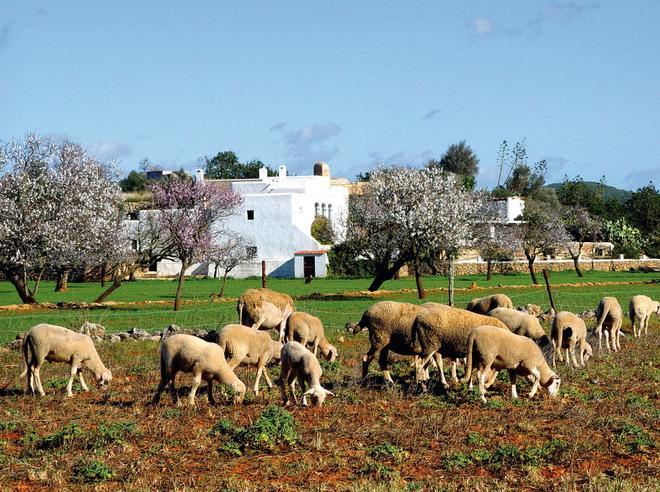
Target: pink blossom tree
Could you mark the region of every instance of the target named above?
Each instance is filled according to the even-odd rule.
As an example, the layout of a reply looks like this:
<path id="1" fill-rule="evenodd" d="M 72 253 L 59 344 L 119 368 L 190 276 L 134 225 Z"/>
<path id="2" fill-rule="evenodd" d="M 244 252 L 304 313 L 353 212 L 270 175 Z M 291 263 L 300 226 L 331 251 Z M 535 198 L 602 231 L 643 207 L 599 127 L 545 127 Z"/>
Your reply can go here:
<path id="1" fill-rule="evenodd" d="M 196 262 L 204 259 L 223 232 L 218 222 L 236 212 L 243 200 L 242 195 L 207 182 L 196 182 L 180 177 L 155 184 L 151 188 L 155 208 L 159 210 L 157 219 L 165 239 L 171 246 L 172 256 L 181 262 L 181 269 L 179 274 L 174 306 L 175 312 L 180 309 L 186 270 Z"/>

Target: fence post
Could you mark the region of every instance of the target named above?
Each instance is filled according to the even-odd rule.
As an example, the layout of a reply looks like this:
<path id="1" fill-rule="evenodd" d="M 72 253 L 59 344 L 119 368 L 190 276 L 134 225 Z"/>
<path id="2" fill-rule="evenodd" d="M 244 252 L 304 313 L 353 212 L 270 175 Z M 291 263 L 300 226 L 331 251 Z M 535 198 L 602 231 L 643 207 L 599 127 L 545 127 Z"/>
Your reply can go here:
<path id="1" fill-rule="evenodd" d="M 552 294 L 549 278 L 548 274 L 547 269 L 543 268 L 542 272 L 545 282 L 549 298 L 551 307 L 555 313 L 556 315 L 557 311 Z"/>
<path id="2" fill-rule="evenodd" d="M 262 269 L 261 276 L 261 280 L 262 288 L 266 288 L 266 262 L 267 261 L 263 260 L 261 262 L 261 271 Z"/>

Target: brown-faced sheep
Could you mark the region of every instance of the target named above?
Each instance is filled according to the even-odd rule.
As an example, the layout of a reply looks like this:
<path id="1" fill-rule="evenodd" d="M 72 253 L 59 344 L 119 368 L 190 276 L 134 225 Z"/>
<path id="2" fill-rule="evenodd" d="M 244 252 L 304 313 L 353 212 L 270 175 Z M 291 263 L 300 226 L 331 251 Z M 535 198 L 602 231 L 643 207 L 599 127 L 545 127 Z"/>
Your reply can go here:
<path id="1" fill-rule="evenodd" d="M 264 288 L 258 289 L 249 289 L 242 293 L 237 302 L 237 308 L 239 320 L 239 324 L 252 327 L 254 329 L 279 329 L 279 341 L 283 342 L 286 323 L 287 319 L 295 310 L 293 299 L 289 295 L 276 292 L 272 290 Z"/>
<path id="2" fill-rule="evenodd" d="M 286 341 L 297 341 L 306 347 L 309 343 L 313 345 L 313 352 L 316 357 L 319 348 L 324 357 L 331 362 L 335 360 L 338 354 L 337 349 L 331 345 L 325 336 L 323 324 L 319 318 L 303 312 L 293 312 L 287 321 Z"/>
<path id="3" fill-rule="evenodd" d="M 485 297 L 472 299 L 467 305 L 466 310 L 479 314 L 485 315 L 490 311 L 499 307 L 514 308 L 511 299 L 507 296 L 503 294 L 493 294 Z"/>
<path id="4" fill-rule="evenodd" d="M 606 345 L 608 352 L 610 351 L 610 338 L 612 341 L 612 349 L 617 353 L 620 349 L 620 340 L 623 315 L 621 307 L 618 301 L 615 297 L 606 297 L 601 299 L 596 310 L 596 325 L 595 330 L 598 335 L 598 339 L 599 351 L 602 350 L 602 335 L 604 330 Z"/>
<path id="5" fill-rule="evenodd" d="M 574 367 L 584 366 L 589 357 L 593 354 L 591 345 L 586 341 L 587 333 L 585 322 L 575 314 L 565 311 L 558 312 L 553 321 L 551 336 L 555 350 L 553 353 L 553 367 L 556 367 L 556 356 L 558 352 L 560 361 L 563 361 L 561 349 L 566 349 L 567 364 L 571 365 L 571 356 Z M 575 348 L 578 347 L 580 358 L 580 364 L 576 361 Z"/>
<path id="6" fill-rule="evenodd" d="M 636 337 L 641 337 L 643 329 L 646 335 L 648 333 L 648 327 L 650 316 L 654 313 L 660 316 L 660 302 L 654 301 L 649 297 L 644 295 L 636 295 L 631 298 L 629 305 L 629 317 L 631 321 L 635 338 Z"/>

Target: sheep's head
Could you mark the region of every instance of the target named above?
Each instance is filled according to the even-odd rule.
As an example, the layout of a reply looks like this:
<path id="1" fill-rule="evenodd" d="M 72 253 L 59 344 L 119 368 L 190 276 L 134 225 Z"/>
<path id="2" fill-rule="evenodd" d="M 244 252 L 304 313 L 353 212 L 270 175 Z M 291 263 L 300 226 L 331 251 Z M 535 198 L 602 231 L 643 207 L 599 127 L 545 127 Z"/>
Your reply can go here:
<path id="1" fill-rule="evenodd" d="M 332 345 L 328 345 L 328 346 L 324 354 L 325 357 L 327 361 L 332 362 L 338 357 L 338 352 L 336 348 Z"/>
<path id="2" fill-rule="evenodd" d="M 554 397 L 558 394 L 559 388 L 561 384 L 561 380 L 559 376 L 555 375 L 552 375 L 545 386 L 545 387 L 550 397 Z"/>
<path id="3" fill-rule="evenodd" d="M 327 395 L 336 396 L 332 392 L 323 388 L 319 386 L 320 387 L 313 387 L 308 390 L 304 393 L 304 396 L 310 396 L 311 401 L 313 406 L 321 407 Z M 303 404 L 306 404 L 306 401 L 303 401 Z"/>
<path id="4" fill-rule="evenodd" d="M 583 358 L 585 362 L 592 356 L 593 356 L 593 349 L 591 345 L 592 344 L 586 343 L 584 348 L 583 351 Z"/>
<path id="5" fill-rule="evenodd" d="M 107 389 L 112 379 L 112 372 L 106 369 L 101 374 L 97 379 L 97 387 L 101 389 Z"/>
<path id="6" fill-rule="evenodd" d="M 660 316 L 660 302 L 655 301 L 655 313 Z"/>
<path id="7" fill-rule="evenodd" d="M 238 404 L 242 403 L 244 396 L 246 392 L 246 387 L 244 383 L 237 378 L 232 382 L 230 384 L 231 388 L 234 390 L 234 394 L 233 403 Z"/>

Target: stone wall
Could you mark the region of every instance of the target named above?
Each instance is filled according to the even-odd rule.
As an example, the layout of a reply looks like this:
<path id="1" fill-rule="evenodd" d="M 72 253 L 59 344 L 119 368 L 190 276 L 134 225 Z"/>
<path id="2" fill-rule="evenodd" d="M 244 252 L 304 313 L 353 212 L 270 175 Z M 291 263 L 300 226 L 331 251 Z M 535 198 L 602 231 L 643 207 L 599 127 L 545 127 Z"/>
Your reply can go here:
<path id="1" fill-rule="evenodd" d="M 627 259 L 621 260 L 617 259 L 593 260 L 593 269 L 600 271 L 628 271 L 632 269 L 648 268 L 660 270 L 660 259 L 651 259 L 641 260 Z M 480 274 L 486 274 L 487 266 L 486 262 L 468 261 L 459 261 L 455 263 L 455 271 L 456 275 Z M 496 263 L 493 270 L 495 274 L 510 273 L 528 273 L 528 265 L 526 260 L 516 260 Z M 555 271 L 574 270 L 574 264 L 572 260 L 537 260 L 534 264 L 535 269 L 539 274 L 544 267 L 550 271 Z M 580 268 L 585 271 L 592 270 L 592 260 L 584 260 L 579 262 Z"/>

